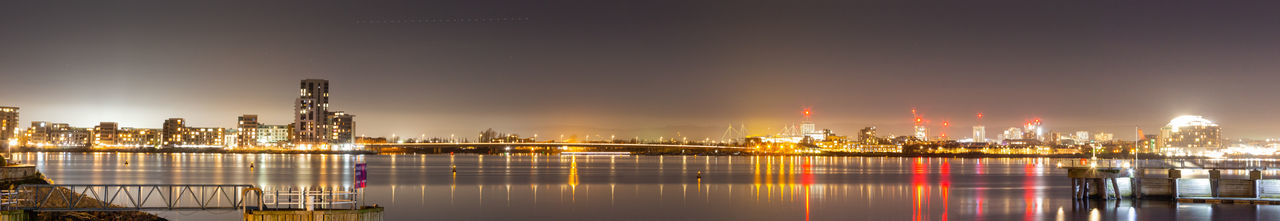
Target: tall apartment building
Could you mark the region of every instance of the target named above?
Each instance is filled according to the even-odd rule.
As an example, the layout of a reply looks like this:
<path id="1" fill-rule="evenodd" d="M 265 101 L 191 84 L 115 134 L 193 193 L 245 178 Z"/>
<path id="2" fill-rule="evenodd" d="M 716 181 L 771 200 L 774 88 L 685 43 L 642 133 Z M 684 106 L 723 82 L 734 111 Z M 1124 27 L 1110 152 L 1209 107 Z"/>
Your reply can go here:
<path id="1" fill-rule="evenodd" d="M 328 141 L 332 132 L 329 126 L 328 120 L 329 116 L 328 107 L 329 84 L 327 80 L 317 79 L 306 79 L 301 81 L 300 85 L 299 96 L 295 102 L 294 136 L 296 136 L 293 141 L 299 144 L 320 143 Z"/>
<path id="2" fill-rule="evenodd" d="M 246 114 L 238 118 L 236 146 L 242 148 L 247 148 L 257 146 L 259 124 L 257 115 L 250 115 Z"/>
<path id="3" fill-rule="evenodd" d="M 17 107 L 6 107 L 0 106 L 0 148 L 8 149 L 13 145 L 17 145 L 17 124 L 19 124 L 19 112 Z"/>

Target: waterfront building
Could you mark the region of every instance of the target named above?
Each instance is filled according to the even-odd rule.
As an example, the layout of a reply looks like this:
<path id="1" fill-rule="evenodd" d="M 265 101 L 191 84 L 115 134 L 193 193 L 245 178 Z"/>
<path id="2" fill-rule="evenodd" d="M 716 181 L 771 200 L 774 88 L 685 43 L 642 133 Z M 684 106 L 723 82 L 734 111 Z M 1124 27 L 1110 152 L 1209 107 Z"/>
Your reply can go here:
<path id="1" fill-rule="evenodd" d="M 19 123 L 19 108 L 15 107 L 6 107 L 0 106 L 0 148 L 3 148 L 7 150 L 11 147 L 17 145 L 18 141 L 17 137 L 18 133 L 17 126 Z"/>
<path id="2" fill-rule="evenodd" d="M 1216 124 L 1200 116 L 1187 115 L 1174 118 L 1165 127 L 1161 128 L 1159 139 L 1157 141 L 1157 146 L 1166 152 L 1196 153 L 1215 150 L 1222 147 L 1220 133 L 1220 127 Z"/>
<path id="3" fill-rule="evenodd" d="M 99 125 L 94 127 L 92 131 L 93 132 L 92 139 L 93 139 L 92 143 L 94 147 L 116 146 L 118 143 L 119 132 L 118 128 L 118 124 L 114 122 L 101 122 Z"/>
<path id="4" fill-rule="evenodd" d="M 300 86 L 300 93 L 295 102 L 294 121 L 294 126 L 293 131 L 295 136 L 293 142 L 297 144 L 312 144 L 321 143 L 329 140 L 332 132 L 327 121 L 329 112 L 328 110 L 329 84 L 327 80 L 317 79 L 306 79 L 301 81 Z"/>
<path id="5" fill-rule="evenodd" d="M 257 134 L 255 145 L 261 147 L 277 147 L 284 146 L 290 141 L 290 131 L 288 126 L 284 125 L 259 125 L 257 129 L 256 128 Z"/>
<path id="6" fill-rule="evenodd" d="M 186 129 L 184 119 L 180 118 L 169 118 L 164 121 L 162 128 L 162 132 L 161 136 L 162 140 L 162 146 L 167 147 L 172 147 L 184 144 L 185 132 Z"/>
<path id="7" fill-rule="evenodd" d="M 327 139 L 328 143 L 335 144 L 352 144 L 355 142 L 354 129 L 354 115 L 339 111 L 337 112 L 330 112 L 327 118 L 331 132 L 329 133 L 329 139 Z"/>
<path id="8" fill-rule="evenodd" d="M 241 146 L 239 140 L 240 135 L 237 129 L 233 129 L 229 128 L 223 130 L 223 135 L 221 141 L 224 147 L 229 148 L 243 147 L 247 148 L 252 146 L 245 145 L 247 146 Z"/>
<path id="9" fill-rule="evenodd" d="M 116 145 L 130 147 L 156 147 L 161 146 L 162 136 L 162 129 L 133 128 L 126 127 L 119 129 Z"/>
<path id="10" fill-rule="evenodd" d="M 226 133 L 224 128 L 202 128 L 192 127 L 190 128 L 185 128 L 184 130 L 182 143 L 177 147 L 225 147 L 226 143 L 223 141 Z"/>
<path id="11" fill-rule="evenodd" d="M 986 142 L 986 138 L 985 127 L 981 125 L 976 125 L 978 126 L 973 126 L 973 142 Z"/>
<path id="12" fill-rule="evenodd" d="M 91 133 L 91 129 L 83 128 L 75 128 L 65 123 L 51 123 L 40 121 L 33 121 L 31 127 L 29 127 L 26 133 L 27 140 L 26 145 L 40 147 L 83 147 L 89 144 Z"/>
<path id="13" fill-rule="evenodd" d="M 228 142 L 236 145 L 230 145 L 228 146 L 243 148 L 250 148 L 257 145 L 258 128 L 261 126 L 258 121 L 258 116 L 256 115 L 247 114 L 239 117 L 235 135 L 236 135 L 235 142 Z"/>

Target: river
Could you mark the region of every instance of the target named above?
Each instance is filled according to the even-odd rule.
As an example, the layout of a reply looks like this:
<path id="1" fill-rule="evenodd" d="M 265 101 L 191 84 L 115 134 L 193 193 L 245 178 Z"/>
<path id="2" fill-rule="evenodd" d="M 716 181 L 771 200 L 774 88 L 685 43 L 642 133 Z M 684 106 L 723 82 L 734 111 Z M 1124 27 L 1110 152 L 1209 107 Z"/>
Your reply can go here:
<path id="1" fill-rule="evenodd" d="M 917 220 L 1197 220 L 1215 218 L 1270 220 L 1280 219 L 1280 206 L 1181 204 L 1158 201 L 1131 202 L 1123 201 L 1080 203 L 1072 200 L 1065 172 L 1052 165 L 1053 160 L 1041 158 L 984 158 L 820 157 L 782 156 L 630 156 L 470 155 L 217 154 L 213 153 L 14 153 L 14 160 L 36 165 L 45 175 L 61 184 L 250 184 L 262 187 L 306 186 L 329 187 L 350 187 L 355 177 L 352 169 L 359 160 L 369 163 L 365 203 L 384 206 L 387 220 Z M 175 220 L 241 220 L 239 211 L 155 211 L 162 216 Z"/>

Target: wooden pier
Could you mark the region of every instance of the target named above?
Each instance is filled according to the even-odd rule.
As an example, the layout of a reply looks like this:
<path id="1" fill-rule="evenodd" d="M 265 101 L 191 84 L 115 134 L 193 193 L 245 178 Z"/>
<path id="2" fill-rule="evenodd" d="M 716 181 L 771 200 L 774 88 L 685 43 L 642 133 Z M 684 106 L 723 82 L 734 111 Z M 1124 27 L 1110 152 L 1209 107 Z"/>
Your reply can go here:
<path id="1" fill-rule="evenodd" d="M 1250 204 L 1280 205 L 1280 179 L 1263 179 L 1264 171 L 1274 174 L 1280 170 L 1276 168 L 1220 167 L 1152 167 L 1106 166 L 1089 165 L 1085 166 L 1059 167 L 1067 170 L 1072 186 L 1073 199 L 1165 199 L 1180 202 L 1205 203 Z M 1189 170 L 1196 172 L 1197 176 L 1193 177 L 1186 176 Z"/>

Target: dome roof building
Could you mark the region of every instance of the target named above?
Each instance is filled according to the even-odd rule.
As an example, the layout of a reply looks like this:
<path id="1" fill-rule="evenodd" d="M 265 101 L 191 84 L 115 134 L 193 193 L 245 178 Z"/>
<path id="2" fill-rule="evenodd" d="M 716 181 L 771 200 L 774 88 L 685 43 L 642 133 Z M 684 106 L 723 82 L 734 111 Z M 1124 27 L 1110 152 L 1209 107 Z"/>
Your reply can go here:
<path id="1" fill-rule="evenodd" d="M 1187 115 L 1183 115 L 1172 119 L 1165 127 L 1161 128 L 1160 136 L 1157 145 L 1164 153 L 1195 153 L 1214 150 L 1222 147 L 1221 142 L 1220 129 L 1219 125 L 1201 116 Z"/>

